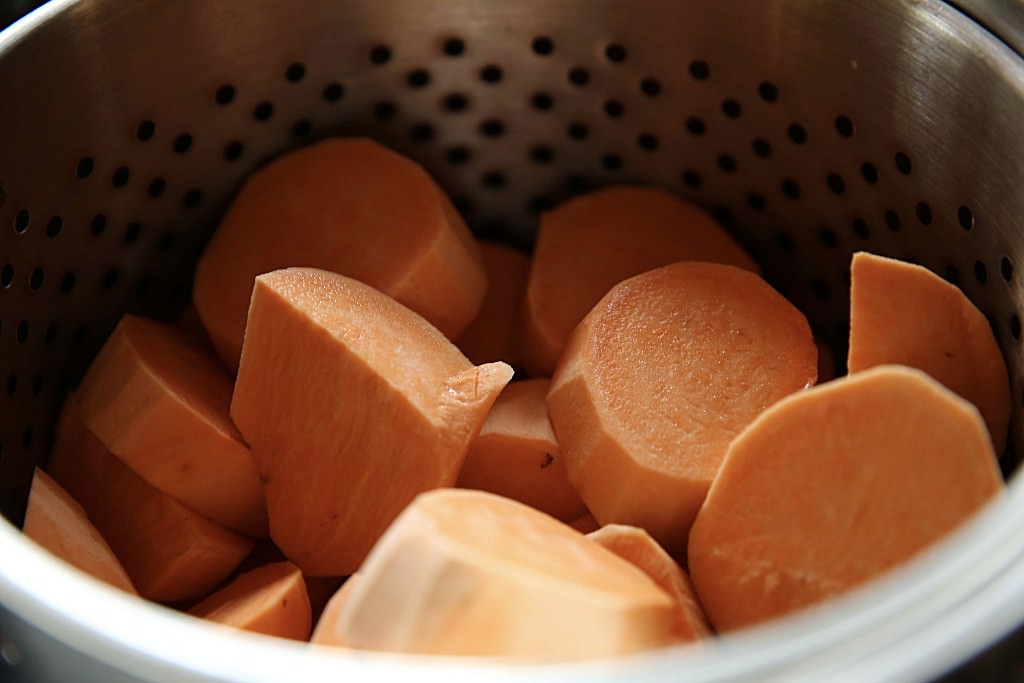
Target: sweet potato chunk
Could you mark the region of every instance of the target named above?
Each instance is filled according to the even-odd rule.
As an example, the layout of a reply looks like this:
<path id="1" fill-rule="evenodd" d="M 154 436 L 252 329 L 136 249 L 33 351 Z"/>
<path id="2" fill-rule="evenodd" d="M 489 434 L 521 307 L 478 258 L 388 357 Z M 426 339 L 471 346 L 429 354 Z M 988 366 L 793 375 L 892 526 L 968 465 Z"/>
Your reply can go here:
<path id="1" fill-rule="evenodd" d="M 242 574 L 229 584 L 208 597 L 187 611 L 191 615 L 228 626 L 261 634 L 304 641 L 309 638 L 311 626 L 311 610 L 304 580 L 300 570 L 290 562 L 276 562 L 256 568 Z"/>
<path id="2" fill-rule="evenodd" d="M 24 534 L 55 555 L 84 572 L 117 588 L 133 594 L 137 593 L 122 565 L 106 541 L 88 518 L 86 513 L 78 503 L 43 471 L 36 468 L 32 483 L 23 526 Z"/>
<path id="3" fill-rule="evenodd" d="M 79 414 L 76 397 L 70 396 L 65 403 L 49 465 L 49 473 L 82 507 L 118 557 L 141 596 L 159 602 L 173 602 L 195 599 L 209 592 L 241 562 L 253 547 L 253 541 L 209 521 L 149 484 L 108 451 L 85 426 Z"/>
<path id="4" fill-rule="evenodd" d="M 319 619 L 310 639 L 311 643 L 341 647 L 347 646 L 337 633 L 337 626 L 341 622 L 343 611 L 347 609 L 350 597 L 360 577 L 357 572 L 346 579 L 344 583 L 329 599 Z"/>
<path id="5" fill-rule="evenodd" d="M 82 419 L 108 450 L 149 483 L 216 523 L 254 537 L 267 535 L 266 510 L 255 461 L 229 415 L 233 383 L 215 358 L 199 340 L 180 328 L 128 314 L 119 323 L 88 370 L 77 393 Z"/>
<path id="6" fill-rule="evenodd" d="M 976 406 L 986 420 L 996 452 L 1001 453 L 1005 447 L 1011 411 L 1009 381 L 1006 365 L 986 318 L 959 289 L 923 267 L 859 251 L 853 258 L 851 268 L 851 319 L 848 370 L 853 373 L 882 364 L 902 364 L 922 370 Z"/>
<path id="7" fill-rule="evenodd" d="M 733 266 L 695 262 L 681 262 L 636 276 L 613 287 L 576 329 L 555 373 L 548 399 L 551 418 L 571 481 L 598 523 L 625 523 L 644 528 L 673 555 L 684 552 L 688 531 L 731 440 L 765 408 L 782 397 L 813 384 L 817 373 L 817 351 L 805 317 L 758 276 Z"/>
<path id="8" fill-rule="evenodd" d="M 758 273 L 758 266 L 714 219 L 698 207 L 657 188 L 616 186 L 578 197 L 542 215 L 522 310 L 521 351 L 523 365 L 533 376 L 550 377 L 573 329 L 613 285 L 634 275 L 682 260 L 710 261 L 733 265 Z"/>
<path id="9" fill-rule="evenodd" d="M 948 533 L 1003 489 L 997 463 L 985 425 L 975 408 L 920 371 L 900 366 L 879 366 L 785 398 L 758 417 L 733 442 L 694 525 L 690 538 L 688 558 L 693 583 L 713 625 L 722 632 L 765 621 L 842 593 L 904 561 Z"/>
<path id="10" fill-rule="evenodd" d="M 475 316 L 487 287 L 482 262 L 473 237 L 442 191 L 418 164 L 366 138 L 333 138 L 288 153 L 251 175 L 227 212 L 198 263 L 194 284 L 194 303 L 212 341 L 228 368 L 237 369 L 253 280 L 259 274 L 291 266 L 310 266 L 342 273 L 374 286 L 427 318 L 450 338 L 456 338 Z"/>
<path id="11" fill-rule="evenodd" d="M 514 656 L 557 658 L 607 657 L 671 643 L 675 606 L 671 598 L 639 569 L 556 520 L 522 504 L 486 492 L 444 489 L 422 494 L 399 516 L 370 554 L 332 632 L 340 642 L 354 648 L 426 654 Z"/>
<path id="12" fill-rule="evenodd" d="M 284 554 L 310 576 L 333 576 L 353 574 L 382 531 L 417 494 L 428 489 L 454 485 L 468 449 L 496 396 L 512 376 L 512 368 L 501 362 L 474 367 L 453 344 L 423 318 L 373 288 L 345 276 L 309 268 L 289 268 L 257 277 L 230 414 L 251 446 L 263 480 L 272 537 Z"/>
<path id="13" fill-rule="evenodd" d="M 456 341 L 457 346 L 475 364 L 498 361 L 506 362 L 514 367 L 518 365 L 518 323 L 531 261 L 525 252 L 503 244 L 491 242 L 478 242 L 488 283 L 484 298 L 477 315 Z"/>
<path id="14" fill-rule="evenodd" d="M 522 502 L 565 522 L 575 519 L 586 513 L 586 508 L 567 477 L 565 465 L 549 420 L 546 398 L 550 383 L 547 379 L 532 379 L 513 383 L 507 386 L 498 397 L 471 448 L 460 473 L 458 483 L 460 487 L 489 491 Z"/>

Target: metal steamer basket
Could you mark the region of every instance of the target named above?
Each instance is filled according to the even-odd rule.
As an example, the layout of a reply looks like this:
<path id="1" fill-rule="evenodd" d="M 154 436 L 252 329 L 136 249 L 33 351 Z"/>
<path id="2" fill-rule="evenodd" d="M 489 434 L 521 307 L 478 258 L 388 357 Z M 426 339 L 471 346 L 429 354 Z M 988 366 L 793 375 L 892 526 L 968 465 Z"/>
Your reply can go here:
<path id="1" fill-rule="evenodd" d="M 990 34 L 1021 9 L 1017 4 L 964 0 L 960 8 L 937 0 L 636 1 L 620 0 L 301 0 L 56 0 L 0 34 L 0 472 L 0 613 L 0 679 L 17 681 L 272 681 L 374 679 L 391 676 L 450 681 L 488 680 L 913 681 L 932 679 L 972 661 L 958 676 L 1010 675 L 1024 620 L 1024 484 L 1013 475 L 1022 453 L 1024 254 L 1024 62 L 1018 54 L 1024 23 Z M 33 465 L 44 464 L 61 401 L 124 311 L 171 317 L 187 302 L 195 258 L 245 174 L 286 150 L 328 135 L 369 135 L 423 163 L 438 178 L 479 235 L 528 245 L 540 211 L 585 190 L 614 182 L 654 183 L 709 207 L 761 262 L 769 280 L 800 306 L 842 359 L 846 348 L 849 256 L 861 248 L 921 263 L 960 286 L 989 317 L 1007 361 L 1015 400 L 1010 449 L 1003 459 L 1010 494 L 949 539 L 909 564 L 839 600 L 769 625 L 705 643 L 611 661 L 544 665 L 343 653 L 229 631 L 123 596 L 51 558 L 16 531 Z"/>

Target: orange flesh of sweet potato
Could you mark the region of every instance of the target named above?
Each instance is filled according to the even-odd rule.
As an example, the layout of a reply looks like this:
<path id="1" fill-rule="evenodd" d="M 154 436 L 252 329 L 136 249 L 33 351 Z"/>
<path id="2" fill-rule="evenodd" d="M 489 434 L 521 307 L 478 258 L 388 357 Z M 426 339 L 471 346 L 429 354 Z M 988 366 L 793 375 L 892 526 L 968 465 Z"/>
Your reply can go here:
<path id="1" fill-rule="evenodd" d="M 758 416 L 734 441 L 694 525 L 687 553 L 692 579 L 712 624 L 720 631 L 728 631 L 768 620 L 839 594 L 904 561 L 960 524 L 1003 488 L 986 426 L 975 408 L 920 371 L 900 366 L 881 366 L 787 397 Z"/>
<path id="2" fill-rule="evenodd" d="M 458 479 L 459 487 L 489 491 L 522 502 L 565 522 L 575 519 L 586 513 L 586 508 L 568 479 L 564 463 L 549 420 L 546 397 L 550 382 L 544 378 L 510 383 L 497 398 L 467 456 Z"/>
<path id="3" fill-rule="evenodd" d="M 759 273 L 757 264 L 706 211 L 661 190 L 647 187 L 616 186 L 581 196 L 541 216 L 522 312 L 520 353 L 525 368 L 534 376 L 550 377 L 567 340 L 575 327 L 612 286 L 634 275 L 682 260 L 721 262 Z"/>
<path id="4" fill-rule="evenodd" d="M 474 318 L 487 286 L 482 261 L 471 234 L 442 191 L 418 164 L 366 138 L 334 138 L 291 152 L 251 175 L 227 212 L 198 263 L 194 284 L 194 303 L 212 341 L 229 369 L 237 369 L 253 280 L 259 274 L 291 266 L 310 266 L 343 273 L 374 286 L 425 317 L 451 338 L 455 338 Z"/>
<path id="5" fill-rule="evenodd" d="M 687 533 L 732 438 L 765 408 L 782 397 L 815 383 L 818 354 L 804 316 L 758 276 L 733 266 L 683 261 L 636 276 L 615 286 L 576 329 L 556 371 L 548 397 L 550 414 L 570 479 L 593 516 L 601 524 L 620 523 L 643 527 L 673 555 L 685 551 Z"/>
<path id="6" fill-rule="evenodd" d="M 479 655 L 560 658 L 606 657 L 672 643 L 674 601 L 640 570 L 551 517 L 515 501 L 481 491 L 442 489 L 422 494 L 400 515 L 375 547 L 359 573 L 360 578 L 333 628 L 340 641 L 354 648 L 426 654 Z"/>
<path id="7" fill-rule="evenodd" d="M 290 562 L 277 562 L 250 570 L 188 610 L 188 614 L 214 622 L 261 634 L 304 641 L 309 638 L 311 626 L 311 607 L 301 571 Z"/>
<path id="8" fill-rule="evenodd" d="M 23 526 L 24 534 L 55 555 L 84 572 L 117 588 L 133 594 L 137 594 L 127 574 L 111 548 L 89 519 L 80 505 L 42 470 L 36 468 L 32 483 Z"/>
<path id="9" fill-rule="evenodd" d="M 587 534 L 587 537 L 640 568 L 660 587 L 674 599 L 676 606 L 674 631 L 680 641 L 692 641 L 711 635 L 711 629 L 688 576 L 676 561 L 643 529 L 627 525 L 610 524 Z"/>
<path id="10" fill-rule="evenodd" d="M 959 289 L 923 267 L 859 251 L 853 258 L 851 268 L 851 319 L 848 370 L 853 373 L 882 364 L 902 364 L 922 370 L 976 406 L 988 425 L 996 451 L 1001 454 L 1006 444 L 1011 408 L 1009 381 L 1006 365 L 986 318 Z"/>
<path id="11" fill-rule="evenodd" d="M 530 267 L 530 258 L 523 252 L 507 245 L 491 242 L 478 242 L 487 278 L 487 289 L 478 313 L 472 322 L 456 340 L 456 345 L 475 364 L 498 361 L 504 361 L 515 367 L 518 363 L 518 354 L 516 348 L 518 341 L 517 325 Z"/>
<path id="12" fill-rule="evenodd" d="M 357 570 L 368 550 L 396 515 L 421 491 L 454 484 L 466 454 L 496 396 L 512 377 L 512 369 L 503 362 L 474 367 L 437 329 L 420 316 L 376 290 L 351 278 L 316 269 L 293 268 L 262 275 L 256 279 L 231 414 L 251 447 L 263 480 L 272 537 L 287 557 L 311 576 L 347 575 Z"/>
<path id="13" fill-rule="evenodd" d="M 267 535 L 266 511 L 256 463 L 229 415 L 233 384 L 219 363 L 191 334 L 170 325 L 128 314 L 119 323 L 89 369 L 77 393 L 81 418 L 102 443 L 143 479 L 214 522 L 251 536 Z"/>
<path id="14" fill-rule="evenodd" d="M 68 396 L 57 429 L 56 442 L 50 458 L 49 473 L 82 507 L 116 554 L 141 596 L 159 602 L 183 601 L 199 597 L 211 590 L 241 562 L 252 548 L 253 542 L 204 518 L 149 484 L 111 454 L 85 426 L 79 414 L 76 397 Z"/>
<path id="15" fill-rule="evenodd" d="M 311 643 L 341 647 L 347 646 L 337 632 L 337 627 L 341 620 L 342 615 L 347 606 L 351 595 L 360 578 L 359 573 L 354 573 L 345 582 L 329 599 L 319 619 L 310 639 Z"/>

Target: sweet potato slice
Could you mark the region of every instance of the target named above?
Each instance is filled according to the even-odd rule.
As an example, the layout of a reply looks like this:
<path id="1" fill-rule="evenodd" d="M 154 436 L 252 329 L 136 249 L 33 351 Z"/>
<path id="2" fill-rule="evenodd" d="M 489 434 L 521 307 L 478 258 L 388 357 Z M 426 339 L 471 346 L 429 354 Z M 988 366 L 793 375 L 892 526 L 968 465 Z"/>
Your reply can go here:
<path id="1" fill-rule="evenodd" d="M 311 576 L 349 575 L 356 570 L 377 538 L 405 505 L 423 490 L 454 485 L 468 449 L 496 396 L 511 378 L 513 369 L 501 362 L 474 367 L 438 330 L 418 315 L 373 288 L 345 276 L 309 268 L 289 268 L 257 277 L 230 414 L 253 449 L 264 484 L 272 538 L 290 560 Z"/>
<path id="2" fill-rule="evenodd" d="M 108 451 L 85 426 L 79 414 L 76 397 L 70 395 L 63 408 L 48 472 L 82 507 L 118 557 L 141 596 L 158 602 L 175 602 L 198 598 L 211 590 L 243 560 L 253 546 L 253 541 L 213 523 L 149 484 Z"/>
<path id="3" fill-rule="evenodd" d="M 1001 454 L 1006 444 L 1011 408 L 1009 381 L 1006 365 L 986 318 L 959 289 L 923 267 L 863 252 L 854 254 L 851 267 L 851 319 L 848 370 L 853 373 L 882 364 L 901 364 L 920 369 L 978 407 L 988 426 L 996 451 Z"/>
<path id="4" fill-rule="evenodd" d="M 194 336 L 178 327 L 132 315 L 124 316 L 91 365 L 77 392 L 81 416 L 89 430 L 115 455 L 149 483 L 204 516 L 230 529 L 253 536 L 267 535 L 266 511 L 256 463 L 229 415 L 233 383 L 216 358 Z"/>
<path id="5" fill-rule="evenodd" d="M 728 631 L 765 621 L 842 593 L 904 561 L 961 523 L 1003 489 L 997 463 L 985 425 L 975 408 L 920 371 L 900 366 L 880 366 L 785 398 L 752 422 L 734 441 L 694 525 L 687 553 L 692 579 L 712 624 L 720 631 Z"/>
<path id="6" fill-rule="evenodd" d="M 313 643 L 338 647 L 348 647 L 337 633 L 337 627 L 341 620 L 343 612 L 347 607 L 351 595 L 360 578 L 359 572 L 349 576 L 345 582 L 331 597 L 323 610 L 311 637 L 309 642 Z"/>
<path id="7" fill-rule="evenodd" d="M 578 518 L 588 511 L 567 477 L 565 465 L 549 420 L 546 398 L 550 383 L 547 379 L 533 379 L 512 383 L 504 389 L 495 402 L 468 454 L 457 481 L 460 487 L 489 491 L 522 502 L 565 522 Z"/>
<path id="8" fill-rule="evenodd" d="M 733 265 L 758 273 L 758 266 L 711 216 L 696 206 L 656 188 L 615 186 L 582 196 L 542 215 L 522 310 L 520 354 L 525 368 L 534 376 L 550 377 L 561 352 L 574 328 L 613 285 L 634 275 L 681 260 L 711 261 Z"/>
<path id="9" fill-rule="evenodd" d="M 550 414 L 570 479 L 596 520 L 601 524 L 620 523 L 643 527 L 672 555 L 684 552 L 689 528 L 732 438 L 765 408 L 786 395 L 814 384 L 817 371 L 817 351 L 805 317 L 757 275 L 733 266 L 696 262 L 682 262 L 640 274 L 613 287 L 576 329 L 556 371 L 548 398 Z"/>
<path id="10" fill-rule="evenodd" d="M 558 658 L 607 657 L 671 643 L 675 603 L 639 569 L 554 519 L 518 502 L 480 491 L 445 489 L 422 494 L 402 513 L 371 552 L 333 630 L 339 641 L 353 648 L 425 654 L 510 656 Z"/>
<path id="11" fill-rule="evenodd" d="M 518 363 L 518 322 L 530 266 L 529 256 L 523 252 L 507 245 L 491 242 L 478 242 L 488 282 L 486 293 L 476 317 L 457 339 L 456 344 L 471 361 L 477 364 L 498 361 L 504 361 L 515 367 Z"/>
<path id="12" fill-rule="evenodd" d="M 660 587 L 673 598 L 676 604 L 674 632 L 681 641 L 697 640 L 711 635 L 711 629 L 688 576 L 682 568 L 645 530 L 630 525 L 609 524 L 587 534 L 588 538 L 635 565 L 643 571 Z"/>
<path id="13" fill-rule="evenodd" d="M 304 641 L 309 638 L 311 626 L 311 609 L 305 583 L 300 570 L 291 562 L 277 562 L 249 570 L 187 611 L 191 615 L 228 626 L 261 634 Z"/>
<path id="14" fill-rule="evenodd" d="M 229 368 L 237 368 L 254 276 L 284 267 L 309 266 L 342 273 L 374 286 L 427 318 L 450 338 L 456 338 L 475 316 L 487 287 L 483 266 L 475 241 L 444 193 L 418 164 L 366 138 L 333 138 L 288 153 L 251 175 L 227 212 L 198 263 L 194 284 L 194 303 L 214 345 Z"/>
<path id="15" fill-rule="evenodd" d="M 23 526 L 25 535 L 68 563 L 100 580 L 129 593 L 137 594 L 127 574 L 111 548 L 89 519 L 80 505 L 42 470 L 35 468 Z"/>

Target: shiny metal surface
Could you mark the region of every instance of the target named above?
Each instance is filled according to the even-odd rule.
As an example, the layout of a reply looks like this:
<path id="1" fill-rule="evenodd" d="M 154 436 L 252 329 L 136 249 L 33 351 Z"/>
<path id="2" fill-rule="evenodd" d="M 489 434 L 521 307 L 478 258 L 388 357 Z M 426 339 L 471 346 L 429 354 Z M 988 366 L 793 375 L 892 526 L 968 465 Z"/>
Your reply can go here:
<path id="1" fill-rule="evenodd" d="M 1020 0 L 953 0 L 952 4 L 958 7 L 985 26 L 1004 42 L 1014 49 L 1019 54 L 1024 55 L 1024 3 Z"/>
<path id="2" fill-rule="evenodd" d="M 1020 461 L 1024 383 L 1020 318 L 1024 296 L 1024 62 L 960 11 L 938 0 L 793 0 L 700 2 L 601 0 L 450 1 L 307 0 L 299 4 L 268 0 L 57 0 L 0 36 L 0 384 L 0 506 L 16 520 L 32 466 L 44 460 L 59 402 L 125 309 L 172 317 L 187 299 L 193 260 L 244 174 L 285 149 L 332 134 L 368 134 L 423 162 L 448 190 L 479 234 L 529 243 L 537 211 L 591 187 L 611 182 L 654 182 L 712 208 L 764 264 L 766 275 L 808 313 L 818 332 L 845 355 L 848 256 L 859 248 L 915 260 L 958 283 L 991 319 L 1010 369 L 1015 405 L 1007 472 Z M 864 630 L 858 633 L 823 619 L 758 637 L 742 657 L 730 645 L 651 658 L 631 669 L 607 668 L 624 676 L 673 677 L 685 666 L 692 680 L 741 680 L 755 674 L 795 681 L 797 672 L 895 659 L 872 673 L 901 671 L 920 681 L 983 649 L 1024 620 L 1024 537 L 1014 526 L 1024 508 L 1024 489 L 1018 484 L 977 530 L 864 602 L 845 601 L 841 620 Z M 28 546 L 0 521 L 0 546 L 19 557 L 14 570 L 0 565 L 0 598 L 10 610 L 85 649 L 115 649 L 127 666 L 152 673 L 156 646 L 110 624 L 71 619 L 24 570 Z M 237 647 L 263 664 L 255 671 L 213 666 L 203 657 L 166 663 L 167 680 L 275 680 L 268 652 L 295 667 L 359 666 L 360 658 L 309 658 L 243 639 Z M 205 630 L 146 607 L 124 613 L 172 638 L 208 638 Z M 983 629 L 960 632 L 956 615 L 969 595 L 988 595 L 997 586 Z M 898 614 L 884 611 L 910 594 L 920 599 Z M 582 666 L 571 677 L 604 675 Z"/>

